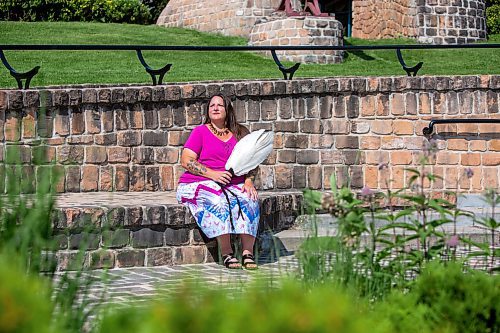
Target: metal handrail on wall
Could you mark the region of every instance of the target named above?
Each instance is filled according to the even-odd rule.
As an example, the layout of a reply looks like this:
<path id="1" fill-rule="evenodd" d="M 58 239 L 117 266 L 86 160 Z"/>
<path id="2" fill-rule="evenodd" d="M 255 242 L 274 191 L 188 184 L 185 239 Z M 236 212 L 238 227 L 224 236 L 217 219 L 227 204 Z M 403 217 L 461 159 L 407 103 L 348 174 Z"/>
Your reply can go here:
<path id="1" fill-rule="evenodd" d="M 10 65 L 5 56 L 4 51 L 13 50 L 29 50 L 33 51 L 52 50 L 91 51 L 136 51 L 139 60 L 152 79 L 152 85 L 162 84 L 164 75 L 170 70 L 172 64 L 168 64 L 159 69 L 153 69 L 146 62 L 142 54 L 143 50 L 168 51 L 270 51 L 277 66 L 282 73 L 285 80 L 291 80 L 295 72 L 299 67 L 301 63 L 297 63 L 288 69 L 281 63 L 276 54 L 276 51 L 295 51 L 299 50 L 308 51 L 320 50 L 341 51 L 389 50 L 396 50 L 398 60 L 408 76 L 416 76 L 418 71 L 422 67 L 423 61 L 414 66 L 408 66 L 404 61 L 401 50 L 455 49 L 500 48 L 500 44 L 473 44 L 451 45 L 388 45 L 354 46 L 350 45 L 344 46 L 170 46 L 148 45 L 88 45 L 66 44 L 67 45 L 43 44 L 39 45 L 33 44 L 16 44 L 8 45 L 4 44 L 0 46 L 0 60 L 17 82 L 19 89 L 23 89 L 22 80 L 26 80 L 24 85 L 24 89 L 29 89 L 29 84 L 33 77 L 37 74 L 40 67 L 38 66 L 26 72 L 22 72 L 17 71 Z"/>
<path id="2" fill-rule="evenodd" d="M 434 130 L 434 125 L 441 124 L 448 124 L 469 123 L 475 123 L 473 124 L 486 123 L 490 124 L 492 123 L 496 123 L 500 124 L 500 119 L 432 119 L 429 123 L 428 127 L 423 128 L 423 135 L 427 137 L 431 136 Z"/>

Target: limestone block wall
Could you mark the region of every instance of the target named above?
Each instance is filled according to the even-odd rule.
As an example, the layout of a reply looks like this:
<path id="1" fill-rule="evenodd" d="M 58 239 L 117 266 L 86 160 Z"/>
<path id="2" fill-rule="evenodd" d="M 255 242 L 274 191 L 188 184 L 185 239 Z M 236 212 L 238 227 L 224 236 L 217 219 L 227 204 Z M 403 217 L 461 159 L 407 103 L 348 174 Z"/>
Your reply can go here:
<path id="1" fill-rule="evenodd" d="M 257 21 L 250 33 L 249 41 L 249 45 L 258 46 L 297 46 L 301 45 L 314 46 L 336 46 L 343 45 L 342 28 L 342 24 L 333 17 L 322 18 L 314 17 L 290 17 L 275 16 Z M 280 60 L 285 60 L 303 63 L 339 63 L 343 61 L 343 51 L 331 51 L 315 50 L 313 51 L 277 51 Z M 267 55 L 271 56 L 269 51 Z"/>
<path id="2" fill-rule="evenodd" d="M 407 37 L 414 37 L 417 35 L 416 24 L 416 17 L 417 11 L 416 0 L 353 0 L 352 5 L 352 37 L 368 39 L 393 38 L 402 36 Z"/>
<path id="3" fill-rule="evenodd" d="M 372 39 L 400 37 L 416 38 L 419 42 L 437 44 L 457 44 L 469 43 L 486 39 L 485 10 L 485 0 L 384 0 L 380 1 L 372 0 L 353 0 L 353 22 L 352 33 L 353 37 Z"/>
<path id="4" fill-rule="evenodd" d="M 179 164 L 180 151 L 192 128 L 202 123 L 207 97 L 220 92 L 232 96 L 238 119 L 252 130 L 263 128 L 275 131 L 275 149 L 260 170 L 257 185 L 259 189 L 327 189 L 330 185 L 329 179 L 332 172 L 343 178 L 349 174 L 356 189 L 366 185 L 381 190 L 386 188 L 399 189 L 408 184 L 409 172 L 405 169 L 418 166 L 425 140 L 421 130 L 434 118 L 499 118 L 500 75 L 482 76 L 447 76 L 303 79 L 290 81 L 247 81 L 220 83 L 174 84 L 155 87 L 97 87 L 52 88 L 45 90 L 0 90 L 0 160 L 4 162 L 9 149 L 19 151 L 24 178 L 35 177 L 28 185 L 21 186 L 21 191 L 30 192 L 52 162 L 63 175 L 54 188 L 60 192 L 124 191 L 166 191 L 175 190 L 177 180 L 183 171 Z M 478 193 L 489 187 L 499 188 L 500 154 L 499 124 L 461 124 L 456 125 L 438 125 L 435 137 L 439 150 L 428 170 L 444 178 L 433 185 L 435 191 L 456 190 L 467 193 Z M 41 151 L 47 155 L 41 166 L 33 164 L 34 154 Z M 468 167 L 473 171 L 472 179 L 464 176 Z M 9 165 L 2 162 L 0 169 L 2 174 Z M 379 171 L 380 164 L 387 164 L 388 168 Z M 41 106 L 43 100 L 47 107 L 43 113 Z"/>
<path id="5" fill-rule="evenodd" d="M 224 35 L 248 37 L 249 34 L 256 20 L 270 14 L 279 6 L 280 0 L 208 0 L 204 1 L 182 0 L 171 0 L 161 14 L 157 21 L 157 25 L 169 27 L 182 27 L 207 32 L 220 33 Z"/>

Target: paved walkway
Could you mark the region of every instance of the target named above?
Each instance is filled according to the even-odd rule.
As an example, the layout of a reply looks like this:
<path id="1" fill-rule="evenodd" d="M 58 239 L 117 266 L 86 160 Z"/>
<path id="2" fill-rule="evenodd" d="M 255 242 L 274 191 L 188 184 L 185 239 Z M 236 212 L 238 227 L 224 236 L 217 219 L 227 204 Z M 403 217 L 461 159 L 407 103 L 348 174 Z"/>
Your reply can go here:
<path id="1" fill-rule="evenodd" d="M 113 269 L 107 271 L 95 270 L 84 274 L 88 277 L 95 279 L 88 292 L 88 298 L 91 304 L 96 304 L 103 295 L 105 304 L 125 305 L 145 303 L 156 297 L 163 297 L 167 298 L 178 292 L 180 286 L 184 283 L 197 283 L 209 288 L 214 287 L 228 291 L 232 294 L 236 294 L 242 291 L 248 283 L 257 280 L 273 286 L 281 277 L 290 276 L 297 273 L 298 263 L 294 255 L 290 253 L 285 253 L 278 260 L 268 255 L 260 258 L 258 271 L 236 270 L 230 270 L 216 263 L 211 263 L 191 265 L 144 267 Z M 56 278 L 56 282 L 65 274 L 61 273 Z"/>

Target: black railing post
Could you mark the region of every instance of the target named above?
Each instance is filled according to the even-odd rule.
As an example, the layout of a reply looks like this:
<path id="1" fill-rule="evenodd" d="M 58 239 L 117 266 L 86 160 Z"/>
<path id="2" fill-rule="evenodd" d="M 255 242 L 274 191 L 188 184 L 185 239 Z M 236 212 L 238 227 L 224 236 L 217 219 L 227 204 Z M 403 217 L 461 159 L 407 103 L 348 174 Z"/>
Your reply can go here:
<path id="1" fill-rule="evenodd" d="M 161 85 L 165 74 L 169 71 L 172 65 L 173 64 L 168 64 L 163 67 L 159 69 L 154 69 L 149 66 L 146 62 L 144 58 L 140 49 L 137 49 L 136 52 L 139 60 L 145 69 L 147 73 L 149 73 L 152 79 L 153 86 L 156 86 L 157 84 Z M 156 75 L 159 75 L 158 80 L 157 82 Z"/>
<path id="2" fill-rule="evenodd" d="M 29 89 L 29 86 L 32 79 L 38 72 L 40 68 L 40 66 L 35 67 L 29 71 L 22 73 L 19 72 L 14 69 L 8 62 L 4 54 L 3 50 L 0 49 L 0 59 L 5 67 L 9 70 L 11 76 L 13 76 L 17 82 L 18 86 L 19 89 L 23 89 L 22 80 L 26 80 L 25 82 L 24 89 Z"/>
<path id="3" fill-rule="evenodd" d="M 276 52 L 274 49 L 270 51 L 272 52 L 271 53 L 274 61 L 277 65 L 279 69 L 282 73 L 285 80 L 292 80 L 294 74 L 299 67 L 301 63 L 296 63 L 296 64 L 289 68 L 284 67 L 282 63 L 279 60 L 276 54 Z M 287 77 L 289 73 L 290 75 L 291 76 Z"/>
<path id="4" fill-rule="evenodd" d="M 416 76 L 418 71 L 422 67 L 423 63 L 424 62 L 420 62 L 416 65 L 412 67 L 407 66 L 402 56 L 401 49 L 399 48 L 396 49 L 398 59 L 403 68 L 406 72 L 408 76 Z"/>

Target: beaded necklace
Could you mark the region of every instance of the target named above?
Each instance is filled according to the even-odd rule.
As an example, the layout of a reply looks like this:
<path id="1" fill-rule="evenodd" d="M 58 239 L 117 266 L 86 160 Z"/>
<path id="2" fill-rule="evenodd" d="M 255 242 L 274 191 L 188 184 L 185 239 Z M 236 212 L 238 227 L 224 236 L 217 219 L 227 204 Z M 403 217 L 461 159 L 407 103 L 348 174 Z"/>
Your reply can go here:
<path id="1" fill-rule="evenodd" d="M 229 133 L 229 129 L 225 128 L 221 129 L 216 128 L 212 123 L 209 123 L 208 126 L 212 133 L 219 137 L 222 137 L 228 134 Z"/>

